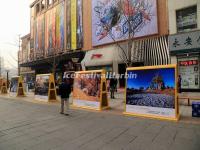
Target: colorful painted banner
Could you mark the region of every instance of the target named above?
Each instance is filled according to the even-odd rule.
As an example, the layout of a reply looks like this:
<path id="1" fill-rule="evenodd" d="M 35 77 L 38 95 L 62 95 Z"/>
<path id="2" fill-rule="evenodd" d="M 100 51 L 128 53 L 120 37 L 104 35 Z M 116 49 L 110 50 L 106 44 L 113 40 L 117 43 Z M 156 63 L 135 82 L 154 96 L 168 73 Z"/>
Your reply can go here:
<path id="1" fill-rule="evenodd" d="M 71 0 L 71 49 L 75 50 L 76 48 L 77 50 L 77 0 Z"/>
<path id="2" fill-rule="evenodd" d="M 141 67 L 129 68 L 127 68 L 127 80 L 126 95 L 125 114 L 127 114 L 139 116 L 144 116 L 156 118 L 160 118 L 172 120 L 177 120 L 179 115 L 178 109 L 178 105 L 176 95 L 177 91 L 176 86 L 176 65 L 168 65 L 164 66 Z"/>
<path id="3" fill-rule="evenodd" d="M 64 2 L 60 3 L 56 8 L 56 48 L 58 51 L 62 51 L 64 48 Z"/>
<path id="4" fill-rule="evenodd" d="M 82 0 L 77 0 L 77 49 L 79 49 L 83 47 L 83 12 L 82 8 L 84 7 L 82 7 L 83 3 L 82 5 Z"/>
<path id="5" fill-rule="evenodd" d="M 68 4 L 66 4 L 67 6 L 66 18 L 67 16 L 66 21 L 66 33 L 67 31 L 66 35 L 67 47 L 67 49 L 71 49 L 71 12 L 70 14 L 71 10 L 71 1 L 69 0 L 65 2 Z"/>
<path id="6" fill-rule="evenodd" d="M 37 58 L 39 56 L 41 56 L 39 57 L 44 56 L 45 42 L 44 44 L 45 38 L 45 20 L 44 15 L 42 15 L 38 17 L 35 22 L 35 49 Z"/>
<path id="7" fill-rule="evenodd" d="M 157 0 L 92 0 L 92 40 L 93 46 L 95 46 L 114 42 L 128 39 L 130 34 L 131 38 L 135 37 L 139 37 L 146 36 L 159 33 L 158 32 L 157 9 Z"/>
<path id="8" fill-rule="evenodd" d="M 54 50 L 56 47 L 56 36 L 55 38 L 56 34 L 56 8 L 54 8 L 46 12 L 45 19 L 45 24 L 46 28 L 45 35 L 46 41 L 45 39 L 46 43 L 45 41 L 45 47 L 47 55 L 53 55 Z"/>
<path id="9" fill-rule="evenodd" d="M 67 2 L 67 17 L 66 21 L 67 27 L 67 49 L 72 49 L 74 50 L 79 49 L 83 47 L 83 25 L 82 4 L 82 0 L 70 0 L 68 1 Z"/>

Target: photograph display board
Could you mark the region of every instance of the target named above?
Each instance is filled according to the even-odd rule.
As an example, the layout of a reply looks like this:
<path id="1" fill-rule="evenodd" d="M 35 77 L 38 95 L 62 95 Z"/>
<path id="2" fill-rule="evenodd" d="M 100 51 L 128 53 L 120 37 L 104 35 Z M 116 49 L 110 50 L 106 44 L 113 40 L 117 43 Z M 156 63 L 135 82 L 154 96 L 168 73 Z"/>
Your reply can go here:
<path id="1" fill-rule="evenodd" d="M 17 77 L 12 77 L 10 83 L 10 95 L 13 96 L 17 96 L 17 94 L 18 82 L 19 76 L 15 76 Z"/>
<path id="2" fill-rule="evenodd" d="M 11 78 L 10 89 L 10 96 L 25 96 L 23 82 L 23 80 L 21 76 L 16 76 Z"/>
<path id="3" fill-rule="evenodd" d="M 128 39 L 130 33 L 131 37 L 139 37 L 151 35 L 156 34 L 158 33 L 158 29 L 157 8 L 157 0 L 101 0 L 92 0 L 92 45 L 95 46 L 114 42 Z M 127 19 L 129 17 L 130 21 Z"/>
<path id="4" fill-rule="evenodd" d="M 97 70 L 99 71 L 85 71 L 77 72 L 75 73 L 76 77 L 74 80 L 73 91 L 73 106 L 78 107 L 86 108 L 89 109 L 100 110 L 104 109 L 108 107 L 108 103 L 106 85 L 106 80 L 104 75 L 104 77 L 102 76 L 106 73 L 102 70 Z"/>
<path id="5" fill-rule="evenodd" d="M 43 101 L 48 101 L 48 96 L 49 86 L 49 82 L 50 74 L 45 74 L 47 75 L 37 75 L 36 77 L 35 92 L 35 99 L 37 99 Z"/>
<path id="6" fill-rule="evenodd" d="M 8 93 L 7 88 L 7 80 L 2 78 L 1 80 L 0 78 L 1 82 L 0 80 L 1 84 L 0 82 L 1 86 L 1 94 L 7 94 Z"/>
<path id="7" fill-rule="evenodd" d="M 127 74 L 126 93 L 125 110 L 125 114 L 139 116 L 171 120 L 178 120 L 179 114 L 178 110 L 177 93 L 177 78 L 176 65 L 167 65 L 163 66 L 142 67 L 128 68 L 127 70 Z"/>
<path id="8" fill-rule="evenodd" d="M 51 100 L 56 100 L 56 91 L 55 87 L 54 76 L 50 74 L 40 74 L 42 75 L 38 75 L 36 76 L 35 93 L 35 99 L 41 101 L 47 102 Z"/>

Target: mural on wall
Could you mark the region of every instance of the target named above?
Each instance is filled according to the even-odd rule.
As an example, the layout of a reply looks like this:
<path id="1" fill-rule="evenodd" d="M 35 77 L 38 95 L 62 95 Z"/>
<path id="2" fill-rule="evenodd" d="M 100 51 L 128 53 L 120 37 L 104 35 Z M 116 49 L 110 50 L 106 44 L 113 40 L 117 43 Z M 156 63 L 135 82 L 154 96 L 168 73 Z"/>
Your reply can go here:
<path id="1" fill-rule="evenodd" d="M 139 37 L 146 36 L 159 33 L 158 32 L 157 9 L 157 0 L 92 0 L 92 40 L 93 46 L 95 46 L 110 43 L 115 41 L 119 41 L 128 39 L 130 33 L 131 37 Z M 129 26 L 131 27 L 129 30 Z"/>
<path id="2" fill-rule="evenodd" d="M 58 51 L 62 51 L 64 48 L 64 2 L 63 2 L 57 6 L 56 9 L 56 47 Z"/>
<path id="3" fill-rule="evenodd" d="M 83 25 L 82 18 L 82 0 L 71 0 L 67 1 L 67 20 L 66 18 L 67 26 L 67 49 L 78 49 L 82 48 L 83 44 L 83 28 L 82 23 Z"/>
<path id="4" fill-rule="evenodd" d="M 46 13 L 45 20 L 46 29 L 45 34 L 45 48 L 47 52 L 47 55 L 53 55 L 54 50 L 56 47 L 56 29 L 55 31 L 56 27 L 56 8 L 54 8 L 50 10 Z"/>

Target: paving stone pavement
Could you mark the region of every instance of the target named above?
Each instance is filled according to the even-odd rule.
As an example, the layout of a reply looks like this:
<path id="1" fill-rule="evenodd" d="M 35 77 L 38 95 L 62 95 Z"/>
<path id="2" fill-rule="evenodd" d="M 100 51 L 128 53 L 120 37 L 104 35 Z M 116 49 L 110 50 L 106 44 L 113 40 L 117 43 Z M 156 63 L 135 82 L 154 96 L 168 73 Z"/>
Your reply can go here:
<path id="1" fill-rule="evenodd" d="M 81 110 L 71 110 L 70 116 L 59 115 L 59 105 L 50 105 L 35 103 L 19 100 L 11 100 L 4 98 L 0 98 L 0 150 L 200 150 L 200 125 L 196 124 L 177 122 L 162 121 L 149 119 L 130 117 L 104 112 L 97 112 Z"/>

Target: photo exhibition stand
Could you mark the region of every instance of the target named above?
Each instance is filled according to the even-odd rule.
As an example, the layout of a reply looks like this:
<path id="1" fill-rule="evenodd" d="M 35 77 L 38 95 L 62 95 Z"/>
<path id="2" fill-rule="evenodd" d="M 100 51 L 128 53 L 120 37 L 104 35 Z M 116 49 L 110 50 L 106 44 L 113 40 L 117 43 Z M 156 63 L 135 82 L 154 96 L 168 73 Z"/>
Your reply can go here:
<path id="1" fill-rule="evenodd" d="M 35 100 L 46 102 L 53 102 L 57 100 L 57 96 L 54 77 L 52 74 L 38 74 L 40 75 L 36 75 L 36 79 L 35 92 Z"/>
<path id="2" fill-rule="evenodd" d="M 180 116 L 179 112 L 179 108 L 177 96 L 177 81 L 178 83 L 177 74 L 177 65 L 162 65 L 160 66 L 154 66 L 138 67 L 128 68 L 126 73 L 127 77 L 126 81 L 125 100 L 124 114 L 133 116 L 153 118 L 157 119 L 174 121 L 178 121 Z"/>
<path id="3" fill-rule="evenodd" d="M 105 71 L 103 70 L 95 70 L 91 71 L 84 71 L 76 72 L 75 75 L 74 83 L 73 88 L 73 102 L 72 107 L 79 108 L 94 110 L 100 111 L 104 109 L 108 109 L 109 108 L 109 104 L 107 94 L 106 80 L 105 75 Z"/>
<path id="4" fill-rule="evenodd" d="M 23 78 L 20 76 L 16 76 L 11 78 L 10 89 L 10 96 L 23 97 L 25 96 L 24 88 L 23 83 Z"/>
<path id="5" fill-rule="evenodd" d="M 7 80 L 6 79 L 2 79 L 1 84 L 2 82 L 1 87 L 1 94 L 7 94 L 8 93 L 7 89 L 8 91 L 7 86 Z"/>

